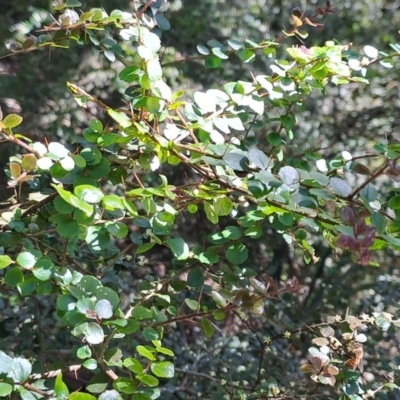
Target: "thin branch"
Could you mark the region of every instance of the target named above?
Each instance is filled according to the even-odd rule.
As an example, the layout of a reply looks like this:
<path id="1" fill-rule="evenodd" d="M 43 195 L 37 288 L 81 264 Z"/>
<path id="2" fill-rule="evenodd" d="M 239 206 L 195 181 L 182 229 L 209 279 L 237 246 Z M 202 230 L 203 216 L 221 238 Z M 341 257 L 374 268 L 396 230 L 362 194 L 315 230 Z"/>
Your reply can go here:
<path id="1" fill-rule="evenodd" d="M 105 273 L 113 266 L 114 266 L 117 261 L 128 252 L 135 246 L 135 243 L 132 242 L 121 251 L 113 258 L 108 262 L 106 266 L 103 267 L 100 273 L 100 276 L 104 276 Z"/>

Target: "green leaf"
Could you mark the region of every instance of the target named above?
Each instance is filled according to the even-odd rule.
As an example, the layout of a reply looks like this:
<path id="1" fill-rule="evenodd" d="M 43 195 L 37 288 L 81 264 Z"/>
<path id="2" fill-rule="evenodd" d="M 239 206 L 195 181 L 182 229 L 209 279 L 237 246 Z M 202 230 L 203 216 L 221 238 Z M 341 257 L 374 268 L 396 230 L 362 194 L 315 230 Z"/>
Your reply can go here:
<path id="1" fill-rule="evenodd" d="M 77 351 L 77 357 L 80 359 L 85 359 L 91 357 L 92 353 L 89 346 L 87 345 L 80 347 Z"/>
<path id="2" fill-rule="evenodd" d="M 198 44 L 197 46 L 197 50 L 200 54 L 204 55 L 208 55 L 210 54 L 210 50 L 205 46 Z"/>
<path id="3" fill-rule="evenodd" d="M 24 278 L 24 281 L 18 284 L 17 288 L 21 296 L 30 296 L 36 290 L 37 282 L 36 278 L 33 277 L 33 276 L 29 276 Z"/>
<path id="4" fill-rule="evenodd" d="M 112 211 L 119 209 L 123 210 L 124 209 L 124 205 L 122 200 L 119 196 L 115 195 L 106 195 L 102 200 L 102 204 L 105 209 Z"/>
<path id="5" fill-rule="evenodd" d="M 342 197 L 346 197 L 350 195 L 352 191 L 352 190 L 348 183 L 342 179 L 335 177 L 331 178 L 330 179 L 330 185 L 335 193 Z"/>
<path id="6" fill-rule="evenodd" d="M 175 257 L 179 260 L 186 260 L 189 256 L 189 247 L 185 241 L 183 239 L 179 238 L 175 239 L 169 238 L 165 241 L 170 248 Z"/>
<path id="7" fill-rule="evenodd" d="M 233 264 L 238 265 L 243 263 L 247 260 L 248 256 L 248 251 L 246 247 L 241 243 L 236 243 L 229 246 L 225 254 L 226 259 Z"/>
<path id="8" fill-rule="evenodd" d="M 136 347 L 136 351 L 142 356 L 151 361 L 154 361 L 155 359 L 154 355 L 153 355 L 152 351 L 150 351 L 147 347 L 140 345 Z"/>
<path id="9" fill-rule="evenodd" d="M 167 31 L 171 29 L 171 26 L 169 22 L 162 13 L 158 13 L 155 15 L 155 19 L 159 28 L 163 31 Z"/>
<path id="10" fill-rule="evenodd" d="M 161 46 L 161 41 L 159 37 L 154 33 L 148 31 L 144 31 L 144 33 L 142 36 L 142 43 L 146 48 L 150 50 L 155 54 L 160 50 Z"/>
<path id="11" fill-rule="evenodd" d="M 109 233 L 115 237 L 119 239 L 122 239 L 126 237 L 129 231 L 125 223 L 115 222 L 108 221 L 105 225 Z"/>
<path id="12" fill-rule="evenodd" d="M 146 70 L 148 77 L 152 83 L 162 78 L 162 70 L 161 65 L 159 60 L 158 56 L 146 62 Z"/>
<path id="13" fill-rule="evenodd" d="M 264 152 L 255 148 L 252 148 L 248 153 L 248 157 L 251 163 L 252 163 L 262 170 L 267 170 L 270 166 L 271 168 L 271 159 L 267 156 L 266 156 Z"/>
<path id="14" fill-rule="evenodd" d="M 42 257 L 36 263 L 32 271 L 33 275 L 38 279 L 42 281 L 46 281 L 50 279 L 53 275 L 53 274 L 55 267 L 52 261 L 48 258 Z"/>
<path id="15" fill-rule="evenodd" d="M 9 265 L 13 263 L 12 259 L 9 256 L 5 255 L 1 255 L 0 258 L 0 269 L 4 269 L 5 268 Z"/>
<path id="16" fill-rule="evenodd" d="M 160 110 L 160 100 L 156 97 L 150 97 L 148 98 L 146 103 L 148 111 L 154 114 L 157 114 Z"/>
<path id="17" fill-rule="evenodd" d="M 212 337 L 214 333 L 214 329 L 212 325 L 208 319 L 206 318 L 202 318 L 200 322 L 204 335 L 208 338 Z"/>
<path id="18" fill-rule="evenodd" d="M 36 400 L 37 398 L 37 397 L 33 395 L 32 391 L 30 391 L 26 389 L 23 388 L 19 390 L 19 398 L 22 400 Z"/>
<path id="19" fill-rule="evenodd" d="M 108 232 L 104 229 L 99 226 L 92 226 L 87 229 L 87 231 L 85 239 L 88 245 L 95 251 L 101 251 L 105 249 L 110 243 L 110 236 Z"/>
<path id="20" fill-rule="evenodd" d="M 87 369 L 92 370 L 94 370 L 98 367 L 97 360 L 96 360 L 92 358 L 91 359 L 85 360 L 82 365 L 84 367 Z M 107 385 L 107 383 L 105 383 L 104 386 L 105 388 Z M 89 388 L 88 390 L 90 391 Z"/>
<path id="21" fill-rule="evenodd" d="M 28 250 L 20 253 L 17 258 L 16 261 L 20 266 L 26 269 L 32 269 L 36 263 L 42 256 L 42 255 L 39 251 L 33 250 Z"/>
<path id="22" fill-rule="evenodd" d="M 255 56 L 254 52 L 248 49 L 244 49 L 242 50 L 241 50 L 237 53 L 239 57 L 243 62 L 248 63 L 252 62 L 255 60 Z"/>
<path id="23" fill-rule="evenodd" d="M 271 132 L 267 137 L 268 142 L 273 146 L 276 147 L 281 145 L 283 141 L 279 134 L 276 132 Z"/>
<path id="24" fill-rule="evenodd" d="M 155 362 L 151 364 L 151 371 L 155 376 L 163 378 L 173 378 L 175 374 L 174 365 L 170 362 L 164 361 L 160 361 L 162 362 Z"/>
<path id="25" fill-rule="evenodd" d="M 57 212 L 64 214 L 71 214 L 74 209 L 74 207 L 64 200 L 61 196 L 57 196 L 54 200 L 53 202 L 54 208 L 55 208 Z"/>
<path id="26" fill-rule="evenodd" d="M 400 209 L 400 196 L 394 196 L 390 198 L 388 202 L 388 206 L 392 209 Z"/>
<path id="27" fill-rule="evenodd" d="M 202 204 L 204 205 L 204 210 L 206 214 L 208 220 L 214 224 L 217 224 L 218 222 L 218 215 L 213 205 L 206 201 Z"/>
<path id="28" fill-rule="evenodd" d="M 7 397 L 13 390 L 13 386 L 7 383 L 1 382 L 0 383 L 0 397 Z"/>
<path id="29" fill-rule="evenodd" d="M 245 230 L 244 234 L 252 239 L 257 239 L 261 237 L 263 233 L 261 227 L 259 226 L 254 226 Z"/>
<path id="30" fill-rule="evenodd" d="M 62 159 L 70 154 L 70 151 L 62 144 L 58 142 L 50 142 L 48 146 L 48 150 L 52 157 L 52 158 L 57 160 Z"/>
<path id="31" fill-rule="evenodd" d="M 93 294 L 99 288 L 103 286 L 101 282 L 96 278 L 92 276 L 88 275 L 82 278 L 80 282 L 80 286 L 82 290 L 83 290 L 88 294 Z"/>
<path id="32" fill-rule="evenodd" d="M 120 303 L 120 299 L 118 293 L 116 292 L 112 289 L 108 287 L 100 287 L 96 289 L 95 293 L 94 293 L 98 300 L 105 299 L 109 301 L 114 309 L 116 309 Z"/>
<path id="33" fill-rule="evenodd" d="M 142 335 L 145 340 L 150 341 L 159 339 L 159 334 L 155 329 L 151 328 L 144 328 L 142 332 Z"/>
<path id="34" fill-rule="evenodd" d="M 107 176 L 110 172 L 110 162 L 105 158 L 101 158 L 101 159 L 98 163 L 90 165 L 88 165 L 86 169 L 88 173 L 92 178 L 96 180 L 101 179 Z"/>
<path id="35" fill-rule="evenodd" d="M 55 380 L 54 389 L 55 394 L 57 398 L 57 399 L 64 400 L 64 399 L 67 400 L 69 395 L 69 391 L 67 385 L 63 382 L 62 378 L 62 374 L 58 374 Z"/>
<path id="36" fill-rule="evenodd" d="M 85 331 L 85 333 L 86 341 L 90 344 L 99 344 L 103 342 L 104 338 L 104 334 L 103 330 L 99 324 L 92 322 L 91 322 L 87 324 Z"/>
<path id="37" fill-rule="evenodd" d="M 136 319 L 132 318 L 131 317 L 128 321 L 126 320 L 122 320 L 126 325 L 122 327 L 118 328 L 118 331 L 124 334 L 130 335 L 131 334 L 136 332 L 140 329 L 140 325 L 138 321 Z"/>
<path id="38" fill-rule="evenodd" d="M 112 317 L 113 313 L 113 308 L 110 302 L 106 299 L 100 299 L 96 304 L 94 309 L 98 317 L 104 319 L 108 319 Z"/>
<path id="39" fill-rule="evenodd" d="M 170 356 L 175 356 L 174 352 L 171 350 L 164 347 L 158 347 L 157 345 L 156 349 L 158 353 L 160 353 Z"/>
<path id="40" fill-rule="evenodd" d="M 128 378 L 117 378 L 113 383 L 113 388 L 124 394 L 132 394 L 136 392 L 137 387 L 133 380 L 132 380 Z"/>
<path id="41" fill-rule="evenodd" d="M 127 128 L 131 126 L 132 124 L 132 122 L 126 114 L 122 113 L 120 113 L 112 109 L 108 109 L 107 111 L 111 118 L 115 120 L 122 128 Z"/>
<path id="42" fill-rule="evenodd" d="M 99 149 L 90 147 L 86 147 L 80 152 L 80 156 L 85 160 L 88 165 L 95 165 L 99 164 L 102 158 L 102 155 Z"/>
<path id="43" fill-rule="evenodd" d="M 12 359 L 11 364 L 10 370 L 8 374 L 8 378 L 9 377 L 15 382 L 20 383 L 18 382 L 23 382 L 28 379 L 32 371 L 32 366 L 30 362 L 26 359 L 24 358 L 17 357 Z"/>
<path id="44" fill-rule="evenodd" d="M 7 270 L 7 271 L 4 278 L 6 285 L 11 287 L 15 287 L 20 284 L 24 281 L 24 277 L 19 267 L 14 267 Z"/>
<path id="45" fill-rule="evenodd" d="M 211 296 L 214 301 L 218 307 L 223 308 L 225 307 L 227 303 L 225 299 L 221 294 L 216 291 L 211 291 Z"/>
<path id="46" fill-rule="evenodd" d="M 81 7 L 82 5 L 82 3 L 80 1 L 76 0 L 67 0 L 66 3 L 66 7 L 70 8 L 77 7 Z"/>
<path id="47" fill-rule="evenodd" d="M 216 197 L 213 199 L 213 204 L 215 211 L 218 216 L 228 216 L 230 212 L 231 212 L 233 208 L 233 204 L 231 200 L 225 195 L 221 195 Z"/>
<path id="48" fill-rule="evenodd" d="M 195 300 L 186 298 L 185 301 L 185 303 L 191 310 L 196 311 L 197 311 L 199 307 L 199 303 Z"/>
<path id="49" fill-rule="evenodd" d="M 207 264 L 216 264 L 219 260 L 219 255 L 215 253 L 210 251 L 206 251 L 197 255 L 198 260 L 202 263 Z"/>
<path id="50" fill-rule="evenodd" d="M 188 209 L 187 209 L 189 213 L 193 214 L 197 213 L 198 209 L 198 206 L 195 204 L 189 204 Z"/>
<path id="51" fill-rule="evenodd" d="M 204 277 L 203 273 L 201 269 L 197 267 L 193 267 L 189 272 L 187 278 L 187 282 L 189 286 L 194 287 L 199 287 L 204 285 Z"/>
<path id="52" fill-rule="evenodd" d="M 79 325 L 85 322 L 86 320 L 86 316 L 81 313 L 75 310 L 71 310 L 73 311 L 68 311 L 62 318 L 62 320 L 63 324 L 69 327 L 74 327 Z"/>
<path id="53" fill-rule="evenodd" d="M 68 203 L 84 212 L 89 218 L 92 214 L 93 214 L 94 210 L 92 206 L 85 202 L 81 200 L 77 197 L 71 193 L 62 188 L 61 186 L 52 184 L 52 185 L 57 191 L 60 196 Z"/>
<path id="54" fill-rule="evenodd" d="M 79 185 L 74 188 L 74 194 L 80 199 L 88 203 L 93 204 L 97 204 L 103 199 L 104 195 L 102 191 L 96 187 L 95 187 L 88 185 Z"/>
<path id="55" fill-rule="evenodd" d="M 126 358 L 125 360 L 124 358 L 123 365 L 126 367 L 131 371 L 138 375 L 143 373 L 143 368 L 141 364 L 137 359 L 133 358 Z"/>
<path id="56" fill-rule="evenodd" d="M 239 239 L 242 235 L 242 231 L 238 227 L 234 226 L 227 226 L 221 233 L 221 235 L 225 238 L 229 240 L 235 240 Z"/>
<path id="57" fill-rule="evenodd" d="M 227 165 L 236 171 L 243 171 L 248 170 L 249 161 L 247 152 L 240 150 L 233 150 L 229 152 L 228 152 L 224 155 L 223 159 Z"/>
<path id="58" fill-rule="evenodd" d="M 206 67 L 211 69 L 215 69 L 221 66 L 222 62 L 222 59 L 214 55 L 210 55 L 205 59 L 205 63 Z"/>
<path id="59" fill-rule="evenodd" d="M 63 294 L 58 297 L 56 302 L 57 308 L 58 310 L 65 311 L 69 311 L 74 309 L 76 305 L 76 298 L 71 295 L 67 294 Z"/>
<path id="60" fill-rule="evenodd" d="M 110 365 L 112 365 L 116 366 L 120 365 L 120 362 L 123 356 L 123 354 L 121 350 L 117 348 L 109 348 L 105 353 L 104 358 L 106 362 Z"/>
<path id="61" fill-rule="evenodd" d="M 158 379 L 150 375 L 138 375 L 136 378 L 144 384 L 151 387 L 154 387 L 159 385 L 159 383 Z"/>
<path id="62" fill-rule="evenodd" d="M 371 224 L 377 228 L 377 232 L 380 234 L 384 233 L 385 229 L 385 226 L 386 222 L 384 217 L 378 212 L 374 212 L 371 217 Z"/>
<path id="63" fill-rule="evenodd" d="M 217 321 L 221 321 L 226 319 L 226 313 L 222 310 L 214 310 L 212 314 L 215 320 Z"/>
<path id="64" fill-rule="evenodd" d="M 148 251 L 154 247 L 156 243 L 154 242 L 148 242 L 150 243 L 145 243 L 139 246 L 136 251 L 135 254 L 136 255 L 144 253 Z"/>
<path id="65" fill-rule="evenodd" d="M 6 375 L 10 372 L 11 366 L 12 358 L 5 354 L 4 352 L 0 351 L 0 374 L 4 374 Z"/>
<path id="66" fill-rule="evenodd" d="M 214 112 L 215 112 L 216 108 L 216 104 L 214 99 L 215 98 L 210 95 L 206 93 L 200 92 L 195 92 L 194 95 L 194 99 L 197 105 L 203 113 Z"/>
<path id="67" fill-rule="evenodd" d="M 2 122 L 5 126 L 5 127 L 9 129 L 19 126 L 22 122 L 23 118 L 16 114 L 8 114 L 2 121 Z"/>
<path id="68" fill-rule="evenodd" d="M 66 219 L 60 220 L 57 224 L 56 229 L 58 234 L 63 238 L 68 239 L 72 239 L 78 236 L 79 232 L 79 225 L 76 220 L 71 219 L 68 217 L 64 218 Z M 77 217 L 74 218 L 78 219 Z"/>
<path id="69" fill-rule="evenodd" d="M 72 158 L 74 162 L 74 163 L 77 167 L 82 169 L 86 167 L 86 160 L 81 156 L 77 154 L 75 155 L 73 155 Z"/>
<path id="70" fill-rule="evenodd" d="M 152 312 L 148 308 L 138 305 L 140 306 L 136 306 L 132 311 L 132 316 L 137 319 L 139 320 L 148 319 L 152 318 Z"/>
<path id="71" fill-rule="evenodd" d="M 97 400 L 95 399 L 97 398 L 90 394 L 78 392 L 75 392 L 70 395 L 68 400 Z"/>

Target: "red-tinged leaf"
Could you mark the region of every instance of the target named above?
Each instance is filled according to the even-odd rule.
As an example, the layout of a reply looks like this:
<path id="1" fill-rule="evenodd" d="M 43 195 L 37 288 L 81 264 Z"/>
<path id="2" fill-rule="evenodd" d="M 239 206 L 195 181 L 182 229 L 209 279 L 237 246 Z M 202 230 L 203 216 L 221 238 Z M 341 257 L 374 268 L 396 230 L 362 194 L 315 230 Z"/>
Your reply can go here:
<path id="1" fill-rule="evenodd" d="M 316 27 L 324 25 L 318 22 L 316 22 L 312 20 L 307 17 L 305 17 L 303 21 L 308 25 L 311 26 Z"/>
<path id="2" fill-rule="evenodd" d="M 336 246 L 343 249 L 348 249 L 351 251 L 358 251 L 359 247 L 359 242 L 354 238 L 350 236 L 346 235 L 340 235 L 336 242 Z"/>
<path id="3" fill-rule="evenodd" d="M 365 234 L 367 227 L 368 227 L 364 218 L 361 218 L 357 223 L 355 227 L 355 234 L 356 236 Z"/>
<path id="4" fill-rule="evenodd" d="M 345 206 L 340 211 L 340 217 L 343 222 L 347 225 L 354 225 L 356 222 L 356 217 L 354 211 L 351 207 Z"/>

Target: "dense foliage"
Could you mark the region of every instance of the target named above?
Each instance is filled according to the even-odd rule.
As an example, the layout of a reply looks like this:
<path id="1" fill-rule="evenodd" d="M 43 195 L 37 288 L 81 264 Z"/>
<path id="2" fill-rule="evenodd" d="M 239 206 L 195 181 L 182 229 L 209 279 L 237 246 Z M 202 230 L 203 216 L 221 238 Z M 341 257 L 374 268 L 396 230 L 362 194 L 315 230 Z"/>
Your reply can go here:
<path id="1" fill-rule="evenodd" d="M 399 145 L 394 141 L 372 137 L 362 148 L 343 142 L 334 147 L 328 135 L 304 135 L 314 99 L 339 88 L 362 92 L 373 77 L 389 74 L 400 47 L 392 43 L 393 52 L 384 52 L 366 42 L 359 50 L 332 40 L 316 45 L 305 45 L 308 36 L 317 35 L 327 17 L 335 13 L 329 2 L 312 10 L 292 10 L 280 35 L 268 40 L 209 39 L 197 45 L 199 56 L 176 59 L 162 40 L 173 27 L 163 13 L 165 1 L 136 2 L 129 11 L 84 8 L 78 0 L 53 3 L 54 20 L 22 36 L 20 30 L 6 44 L 9 57 L 25 57 L 52 48 L 52 54 L 82 54 L 82 48 L 94 48 L 104 60 L 117 66 L 110 76 L 119 91 L 111 100 L 101 94 L 107 83 L 86 78 L 86 83 L 71 70 L 63 92 L 71 94 L 59 103 L 63 112 L 57 134 L 24 132 L 24 110 L 0 115 L 0 135 L 11 153 L 5 174 L 13 196 L 2 205 L 0 220 L 2 303 L 0 369 L 0 396 L 17 398 L 104 399 L 209 398 L 215 399 L 300 398 L 362 399 L 390 395 L 397 387 L 397 305 L 391 284 L 397 282 L 396 274 L 376 274 L 390 257 L 397 258 L 400 245 Z M 205 90 L 196 90 L 174 73 L 176 65 L 189 65 L 198 60 L 210 73 Z M 358 302 L 352 301 L 352 284 L 363 281 Z M 29 75 L 32 93 L 41 76 Z M 376 295 L 374 302 L 364 301 L 363 292 Z M 347 295 L 334 296 L 346 285 Z"/>

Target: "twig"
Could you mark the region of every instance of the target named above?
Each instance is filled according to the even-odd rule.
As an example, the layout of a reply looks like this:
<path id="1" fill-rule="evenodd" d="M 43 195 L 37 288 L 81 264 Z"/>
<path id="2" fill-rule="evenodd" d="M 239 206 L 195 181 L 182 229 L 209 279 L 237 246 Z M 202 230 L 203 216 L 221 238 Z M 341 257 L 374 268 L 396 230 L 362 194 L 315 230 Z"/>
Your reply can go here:
<path id="1" fill-rule="evenodd" d="M 121 257 L 132 249 L 135 245 L 136 244 L 132 242 L 121 251 L 113 258 L 108 262 L 106 266 L 105 265 L 101 271 L 100 276 L 103 276 Z"/>

